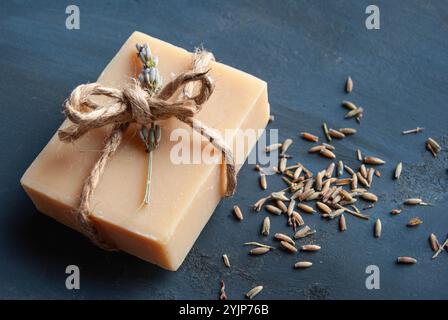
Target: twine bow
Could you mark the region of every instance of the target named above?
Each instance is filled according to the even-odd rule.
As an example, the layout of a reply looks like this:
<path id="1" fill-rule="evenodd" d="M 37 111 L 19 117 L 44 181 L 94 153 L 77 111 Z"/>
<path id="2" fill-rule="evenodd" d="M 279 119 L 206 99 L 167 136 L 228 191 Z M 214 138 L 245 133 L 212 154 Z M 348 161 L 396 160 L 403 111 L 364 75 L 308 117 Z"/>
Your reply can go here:
<path id="1" fill-rule="evenodd" d="M 193 70 L 182 73 L 169 83 L 157 95 L 151 95 L 146 91 L 135 81 L 130 85 L 122 90 L 102 86 L 97 83 L 83 84 L 75 88 L 65 103 L 64 112 L 66 116 L 73 124 L 67 128 L 58 131 L 59 139 L 64 142 L 73 142 L 81 137 L 90 130 L 108 125 L 113 125 L 112 131 L 106 140 L 99 158 L 93 167 L 83 186 L 78 209 L 78 218 L 83 232 L 95 243 L 104 249 L 113 250 L 114 246 L 102 239 L 90 220 L 90 200 L 108 161 L 121 143 L 124 132 L 132 122 L 142 125 L 149 125 L 160 120 L 164 120 L 174 117 L 185 123 L 199 133 L 222 152 L 226 168 L 226 187 L 225 196 L 230 196 L 234 194 L 236 186 L 236 171 L 232 152 L 220 135 L 193 117 L 195 113 L 200 112 L 203 104 L 208 100 L 213 91 L 213 85 L 206 72 L 195 72 L 196 67 L 201 65 L 201 55 L 195 54 L 195 60 L 193 64 Z M 112 101 L 108 104 L 99 104 L 92 100 L 92 96 L 106 96 Z M 185 94 L 185 89 L 190 87 L 196 82 L 200 82 L 196 95 Z M 167 101 L 181 88 L 185 88 L 182 96 L 174 102 Z"/>

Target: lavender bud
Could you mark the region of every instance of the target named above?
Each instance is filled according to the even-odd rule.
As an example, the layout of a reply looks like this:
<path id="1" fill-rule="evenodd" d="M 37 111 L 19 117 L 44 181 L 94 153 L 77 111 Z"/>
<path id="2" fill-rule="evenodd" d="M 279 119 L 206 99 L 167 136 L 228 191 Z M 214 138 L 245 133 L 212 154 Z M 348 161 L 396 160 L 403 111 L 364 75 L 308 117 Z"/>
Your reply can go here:
<path id="1" fill-rule="evenodd" d="M 149 73 L 150 82 L 152 83 L 155 83 L 157 79 L 158 72 L 156 68 L 150 68 L 149 71 L 150 75 Z"/>
<path id="2" fill-rule="evenodd" d="M 151 56 L 151 51 L 148 45 L 145 42 L 144 47 L 144 49 L 146 60 L 150 60 Z"/>
<path id="3" fill-rule="evenodd" d="M 148 130 L 147 128 L 143 126 L 139 131 L 140 136 L 143 141 L 146 141 L 148 137 Z"/>
<path id="4" fill-rule="evenodd" d="M 145 56 L 143 51 L 145 50 L 143 50 L 139 52 L 139 57 L 142 63 L 145 64 L 146 64 L 146 61 Z"/>
<path id="5" fill-rule="evenodd" d="M 155 141 L 157 145 L 160 143 L 161 139 L 161 127 L 159 125 L 155 125 L 155 137 L 156 141 Z"/>
<path id="6" fill-rule="evenodd" d="M 149 141 L 151 146 L 154 147 L 155 147 L 156 142 L 155 133 L 153 129 L 152 128 L 149 132 Z"/>

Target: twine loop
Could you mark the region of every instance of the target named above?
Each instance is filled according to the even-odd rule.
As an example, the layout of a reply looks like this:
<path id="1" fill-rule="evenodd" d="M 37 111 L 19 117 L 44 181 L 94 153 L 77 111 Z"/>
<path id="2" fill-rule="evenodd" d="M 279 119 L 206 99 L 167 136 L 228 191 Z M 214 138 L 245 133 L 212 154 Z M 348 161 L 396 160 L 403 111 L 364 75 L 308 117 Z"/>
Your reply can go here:
<path id="1" fill-rule="evenodd" d="M 64 112 L 66 116 L 74 125 L 59 131 L 59 139 L 64 142 L 71 142 L 77 140 L 89 130 L 111 124 L 134 123 L 146 125 L 173 117 L 177 118 L 182 121 L 187 118 L 193 117 L 195 113 L 199 112 L 204 104 L 213 92 L 213 85 L 206 72 L 199 73 L 190 71 L 181 74 L 174 80 L 166 85 L 158 95 L 152 95 L 141 87 L 135 80 L 127 87 L 122 90 L 103 86 L 97 83 L 83 84 L 75 88 L 65 103 Z M 196 81 L 201 83 L 199 92 L 193 97 L 185 97 L 175 102 L 167 102 L 177 90 L 187 84 Z M 99 104 L 91 99 L 95 96 L 104 96 L 110 98 L 111 103 Z"/>

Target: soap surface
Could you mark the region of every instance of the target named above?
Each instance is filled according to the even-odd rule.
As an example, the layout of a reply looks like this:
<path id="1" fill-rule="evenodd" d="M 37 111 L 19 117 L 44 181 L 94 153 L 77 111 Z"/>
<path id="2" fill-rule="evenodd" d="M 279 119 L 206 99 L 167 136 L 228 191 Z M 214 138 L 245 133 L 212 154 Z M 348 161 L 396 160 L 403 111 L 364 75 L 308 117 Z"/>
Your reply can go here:
<path id="1" fill-rule="evenodd" d="M 117 151 L 109 161 L 91 202 L 93 222 L 104 238 L 120 249 L 169 270 L 177 270 L 183 261 L 222 197 L 223 188 L 222 167 L 218 164 L 174 164 L 170 159 L 170 150 L 178 141 L 170 141 L 170 132 L 177 128 L 183 128 L 192 134 L 192 130 L 175 118 L 161 122 L 162 138 L 160 145 L 153 153 L 153 166 L 150 204 L 140 209 L 145 190 L 147 163 L 147 156 L 135 126 L 129 127 Z M 74 143 L 68 144 L 60 142 L 56 133 L 27 170 L 21 180 L 22 185 L 39 211 L 74 229 L 79 229 L 75 213 L 84 181 L 98 157 L 104 141 L 110 131 L 110 127 L 103 127 L 89 132 Z M 225 129 L 258 130 L 264 129 L 268 121 L 269 109 L 266 82 L 248 74 L 217 62 L 211 62 L 210 67 L 210 76 L 215 82 L 215 92 L 195 117 L 208 126 L 223 134 Z M 134 32 L 101 74 L 97 81 L 103 85 L 118 88 L 126 86 L 139 71 L 140 67 L 136 58 L 135 44 L 148 43 L 152 51 L 159 59 L 158 67 L 165 84 L 181 72 L 191 69 L 192 55 L 185 50 L 138 32 Z M 249 142 L 243 151 L 245 160 L 254 143 Z M 233 145 L 234 136 L 227 136 L 226 143 Z M 55 112 L 60 112 L 59 105 L 55 104 Z M 203 148 L 208 144 L 207 140 L 202 140 Z M 67 119 L 61 127 L 71 124 Z"/>

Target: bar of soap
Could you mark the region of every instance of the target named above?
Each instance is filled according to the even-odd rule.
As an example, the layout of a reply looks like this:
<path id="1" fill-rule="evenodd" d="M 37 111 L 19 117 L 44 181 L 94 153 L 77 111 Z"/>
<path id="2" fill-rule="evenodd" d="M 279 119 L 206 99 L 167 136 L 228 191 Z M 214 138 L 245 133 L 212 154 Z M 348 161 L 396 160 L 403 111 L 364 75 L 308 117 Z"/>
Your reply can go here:
<path id="1" fill-rule="evenodd" d="M 152 195 L 150 204 L 139 210 L 145 192 L 147 157 L 135 125 L 128 128 L 122 143 L 108 163 L 91 202 L 93 223 L 105 239 L 120 249 L 169 270 L 177 271 L 222 197 L 225 180 L 222 175 L 222 166 L 218 164 L 174 164 L 170 159 L 171 148 L 179 141 L 170 141 L 170 133 L 177 128 L 184 128 L 192 134 L 192 130 L 175 118 L 162 122 L 162 141 L 153 154 Z M 80 231 L 75 213 L 84 180 L 98 157 L 104 141 L 110 131 L 110 127 L 103 127 L 89 132 L 71 145 L 60 142 L 56 133 L 23 175 L 21 183 L 39 211 L 74 229 Z M 259 132 L 268 124 L 269 108 L 266 83 L 256 77 L 217 62 L 211 62 L 210 76 L 215 82 L 215 91 L 196 117 L 205 124 L 223 134 L 225 129 L 253 129 Z M 159 59 L 158 66 L 165 83 L 181 72 L 191 69 L 192 55 L 185 50 L 138 32 L 134 32 L 101 74 L 97 82 L 107 86 L 123 89 L 138 72 L 140 67 L 137 62 L 135 44 L 148 43 L 152 51 Z M 249 141 L 242 158 L 246 158 L 254 143 Z M 236 136 L 227 137 L 226 142 L 231 146 Z M 59 104 L 55 104 L 54 112 L 60 112 Z M 67 119 L 61 127 L 70 125 Z M 202 148 L 209 143 L 204 138 Z"/>

